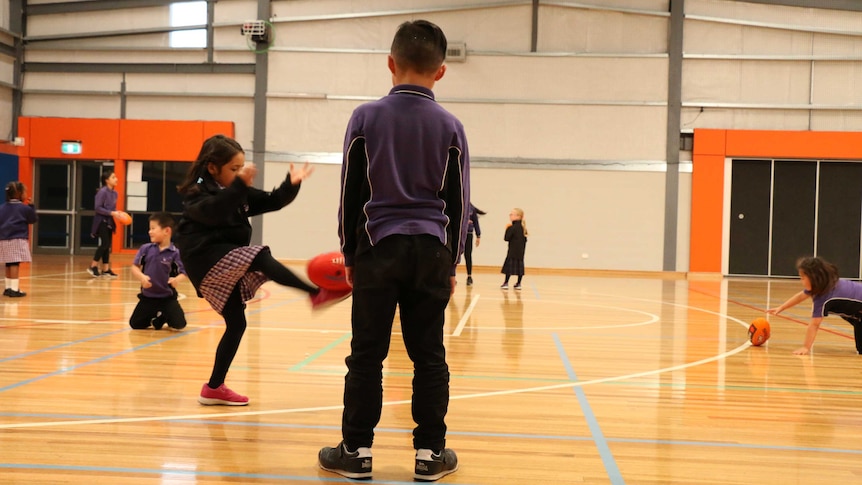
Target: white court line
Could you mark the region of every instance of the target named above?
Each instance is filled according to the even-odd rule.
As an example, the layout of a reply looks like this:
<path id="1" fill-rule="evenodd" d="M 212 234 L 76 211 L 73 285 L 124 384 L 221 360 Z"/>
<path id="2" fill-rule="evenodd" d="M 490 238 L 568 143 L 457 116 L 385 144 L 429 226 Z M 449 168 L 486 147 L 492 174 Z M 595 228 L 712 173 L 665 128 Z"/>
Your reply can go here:
<path id="1" fill-rule="evenodd" d="M 226 417 L 263 416 L 268 415 L 327 411 L 343 409 L 342 405 L 327 406 L 228 413 L 213 413 L 172 416 L 155 416 L 131 418 L 117 418 L 63 421 L 53 421 L 33 423 L 0 424 L 0 429 L 32 428 L 37 427 L 70 426 L 147 422 L 158 421 L 199 420 Z M 615 376 L 585 381 L 565 383 L 537 387 L 452 396 L 450 400 L 472 399 L 544 391 L 558 389 L 582 387 L 587 385 L 626 380 L 675 371 L 708 363 L 731 356 L 751 346 L 750 342 L 746 342 L 735 349 L 718 355 L 693 362 L 672 367 L 619 376 Z M 411 404 L 411 400 L 383 402 L 384 406 Z"/>
<path id="2" fill-rule="evenodd" d="M 0 424 L 0 429 L 10 429 L 61 426 L 71 426 L 183 420 L 201 420 L 224 417 L 258 416 L 280 414 L 289 414 L 305 412 L 317 412 L 343 409 L 342 405 L 328 406 L 228 413 L 199 414 L 175 416 L 154 416 L 131 418 L 113 418 L 88 420 L 50 421 L 31 423 Z M 742 345 L 729 351 L 696 361 L 675 366 L 619 376 L 614 376 L 586 381 L 571 382 L 544 386 L 451 396 L 450 400 L 470 399 L 538 392 L 557 389 L 583 387 L 588 385 L 632 379 L 676 371 L 705 364 L 727 358 L 749 348 L 752 344 L 746 340 Z M 691 309 L 733 320 L 744 326 L 749 326 L 744 322 L 728 315 L 688 305 L 667 302 L 656 300 L 626 297 L 631 300 L 648 301 Z M 383 402 L 384 406 L 411 404 L 411 400 Z M 595 293 L 594 296 L 611 296 L 618 299 L 619 295 L 608 295 Z"/>
<path id="3" fill-rule="evenodd" d="M 461 335 L 463 329 L 466 325 L 468 319 L 469 319 L 473 309 L 477 303 L 479 299 L 480 295 L 476 294 L 462 316 L 452 335 L 456 337 Z"/>

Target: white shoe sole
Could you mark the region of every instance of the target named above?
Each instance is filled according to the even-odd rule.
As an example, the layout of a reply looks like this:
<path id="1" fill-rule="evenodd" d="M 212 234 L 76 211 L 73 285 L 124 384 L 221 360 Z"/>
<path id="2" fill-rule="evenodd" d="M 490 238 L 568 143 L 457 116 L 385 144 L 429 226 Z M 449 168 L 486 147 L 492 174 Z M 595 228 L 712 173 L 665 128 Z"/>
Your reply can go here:
<path id="1" fill-rule="evenodd" d="M 240 406 L 244 406 L 249 404 L 249 401 L 243 402 L 239 402 L 227 401 L 219 399 L 211 398 L 207 398 L 200 396 L 198 398 L 198 402 L 203 405 L 217 405 Z"/>

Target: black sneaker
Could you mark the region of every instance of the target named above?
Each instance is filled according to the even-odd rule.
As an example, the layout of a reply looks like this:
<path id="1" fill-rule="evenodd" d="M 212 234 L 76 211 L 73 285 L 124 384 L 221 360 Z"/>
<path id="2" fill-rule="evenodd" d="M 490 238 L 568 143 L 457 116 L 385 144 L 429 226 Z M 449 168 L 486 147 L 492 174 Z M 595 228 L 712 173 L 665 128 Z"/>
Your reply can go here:
<path id="1" fill-rule="evenodd" d="M 342 441 L 336 448 L 328 447 L 322 448 L 319 453 L 319 465 L 321 469 L 339 474 L 345 477 L 353 479 L 367 480 L 372 478 L 372 461 L 371 450 L 363 446 L 352 452 L 349 452 Z"/>
<path id="2" fill-rule="evenodd" d="M 110 269 L 109 269 L 102 272 L 102 276 L 112 278 L 117 278 L 118 276 L 119 275 L 115 273 Z"/>
<path id="3" fill-rule="evenodd" d="M 13 295 L 11 294 L 13 291 L 15 291 L 10 288 L 6 288 L 3 294 L 5 296 L 10 297 Z"/>
<path id="4" fill-rule="evenodd" d="M 157 316 L 152 319 L 151 318 L 151 323 L 154 329 L 157 330 L 161 330 L 165 324 L 166 322 L 166 318 L 162 314 L 161 312 L 157 312 Z"/>
<path id="5" fill-rule="evenodd" d="M 94 277 L 98 277 L 101 275 L 100 274 L 99 270 L 95 267 L 89 267 L 87 270 L 87 272 L 90 276 Z"/>
<path id="6" fill-rule="evenodd" d="M 466 286 L 472 286 L 473 284 L 473 280 L 471 276 L 468 276 L 466 282 Z"/>
<path id="7" fill-rule="evenodd" d="M 14 290 L 10 290 L 10 293 L 6 296 L 13 297 L 22 297 L 26 296 L 26 293 L 21 291 Z"/>
<path id="8" fill-rule="evenodd" d="M 429 482 L 438 480 L 443 477 L 458 470 L 458 461 L 456 453 L 452 449 L 446 448 L 439 453 L 434 453 L 428 449 L 418 449 L 416 455 L 414 480 L 418 481 Z"/>

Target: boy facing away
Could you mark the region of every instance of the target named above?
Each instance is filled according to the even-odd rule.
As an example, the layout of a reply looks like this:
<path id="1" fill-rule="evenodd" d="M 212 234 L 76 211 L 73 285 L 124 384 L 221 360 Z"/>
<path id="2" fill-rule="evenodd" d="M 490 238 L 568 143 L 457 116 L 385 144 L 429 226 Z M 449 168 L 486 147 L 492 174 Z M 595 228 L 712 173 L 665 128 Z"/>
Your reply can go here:
<path id="1" fill-rule="evenodd" d="M 372 477 L 371 449 L 382 406 L 382 364 L 387 356 L 396 309 L 400 309 L 401 327 L 406 351 L 414 365 L 412 416 L 414 421 L 415 481 L 434 481 L 458 469 L 456 452 L 446 447 L 446 416 L 449 402 L 449 374 L 443 336 L 445 311 L 455 284 L 456 264 L 464 250 L 469 208 L 469 160 L 466 137 L 462 123 L 436 102 L 432 88 L 445 74 L 446 37 L 438 26 L 423 20 L 401 23 L 394 37 L 388 59 L 393 85 L 389 95 L 356 108 L 349 122 L 344 143 L 339 220 L 339 233 L 348 282 L 353 285 L 351 354 L 346 359 L 348 371 L 345 378 L 342 441 L 334 447 L 324 447 L 319 454 L 319 467 L 349 478 L 368 479 Z"/>
<path id="2" fill-rule="evenodd" d="M 138 251 L 133 261 L 131 272 L 141 283 L 141 291 L 138 296 L 139 301 L 130 318 L 129 325 L 134 329 L 146 329 L 152 326 L 156 330 L 160 330 L 166 323 L 171 330 L 181 331 L 187 324 L 182 307 L 178 303 L 176 284 L 187 279 L 178 249 L 171 242 L 174 220 L 168 213 L 160 212 L 152 215 L 149 219 L 149 236 L 151 242 L 143 245 Z"/>

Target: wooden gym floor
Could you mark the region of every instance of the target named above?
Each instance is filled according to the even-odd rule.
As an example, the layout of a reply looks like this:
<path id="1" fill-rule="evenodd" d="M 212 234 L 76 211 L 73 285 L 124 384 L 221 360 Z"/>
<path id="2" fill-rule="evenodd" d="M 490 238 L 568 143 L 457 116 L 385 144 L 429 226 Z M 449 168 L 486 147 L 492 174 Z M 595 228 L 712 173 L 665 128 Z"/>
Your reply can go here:
<path id="1" fill-rule="evenodd" d="M 812 356 L 791 355 L 801 342 L 810 310 L 808 302 L 770 319 L 774 335 L 765 347 L 749 346 L 746 324 L 800 289 L 798 280 L 685 278 L 680 275 L 529 271 L 522 291 L 500 291 L 501 276 L 491 268 L 475 273 L 476 286 L 465 288 L 463 273 L 450 306 L 446 328 L 451 381 L 448 445 L 459 453 L 461 469 L 439 482 L 453 484 L 837 484 L 862 482 L 862 358 L 855 353 L 851 327 L 835 316 L 825 320 Z M 349 349 L 349 301 L 313 315 L 303 294 L 268 282 L 248 306 L 249 327 L 226 384 L 252 399 L 248 407 L 203 407 L 195 399 L 208 375 L 224 322 L 185 284 L 181 289 L 189 326 L 184 332 L 130 330 L 127 323 L 139 289 L 128 268 L 130 257 L 114 257 L 118 280 L 94 279 L 85 274 L 88 257 L 37 256 L 32 264 L 22 265 L 22 299 L 0 298 L 0 483 L 81 484 L 343 483 L 348 481 L 316 467 L 318 448 L 339 442 L 344 359 Z M 397 332 L 384 370 L 385 404 L 374 447 L 374 484 L 412 483 L 411 366 Z"/>

